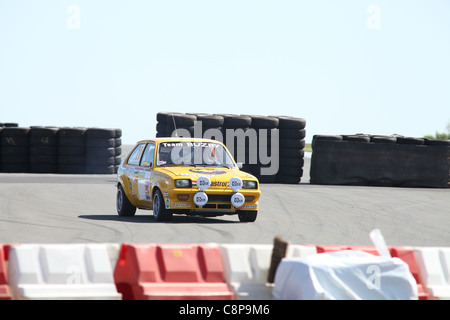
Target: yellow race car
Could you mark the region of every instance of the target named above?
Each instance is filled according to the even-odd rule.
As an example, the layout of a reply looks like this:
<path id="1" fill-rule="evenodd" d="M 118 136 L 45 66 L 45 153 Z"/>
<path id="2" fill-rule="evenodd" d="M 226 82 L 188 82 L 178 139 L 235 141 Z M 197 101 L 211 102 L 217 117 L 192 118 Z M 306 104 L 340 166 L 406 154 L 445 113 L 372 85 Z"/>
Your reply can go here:
<path id="1" fill-rule="evenodd" d="M 258 201 L 261 194 L 257 178 L 250 174 L 241 171 L 225 146 L 220 142 L 212 139 L 176 138 L 158 138 L 139 141 L 120 165 L 117 176 L 117 196 L 116 201 L 117 211 L 120 216 L 135 216 L 136 208 L 153 210 L 153 214 L 156 221 L 169 221 L 174 214 L 214 216 L 237 214 L 241 222 L 252 222 L 256 220 L 258 209 Z"/>

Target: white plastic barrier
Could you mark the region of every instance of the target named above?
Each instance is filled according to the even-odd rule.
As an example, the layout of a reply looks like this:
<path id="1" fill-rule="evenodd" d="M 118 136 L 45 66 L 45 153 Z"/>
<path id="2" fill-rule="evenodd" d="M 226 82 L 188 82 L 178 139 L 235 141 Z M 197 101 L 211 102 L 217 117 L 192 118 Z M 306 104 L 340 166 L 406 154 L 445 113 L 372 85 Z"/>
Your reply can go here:
<path id="1" fill-rule="evenodd" d="M 121 295 L 117 291 L 113 277 L 113 273 L 120 248 L 119 244 L 23 244 L 11 246 L 9 256 L 8 274 L 13 295 L 15 299 L 121 299 Z"/>
<path id="2" fill-rule="evenodd" d="M 312 254 L 316 254 L 317 250 L 316 246 L 312 245 L 296 245 L 288 244 L 286 255 L 286 258 L 304 257 Z"/>
<path id="3" fill-rule="evenodd" d="M 292 300 L 341 300 L 398 299 L 418 299 L 417 285 L 406 263 L 397 258 L 393 258 L 377 256 L 361 251 L 345 250 L 329 253 L 323 253 L 300 258 L 286 258 L 282 260 L 276 272 L 273 294 L 275 299 Z"/>
<path id="4" fill-rule="evenodd" d="M 419 270 L 419 275 L 425 289 L 432 298 L 450 300 L 450 248 L 429 247 L 425 248 L 417 248 L 415 248 L 414 252 Z"/>
<path id="5" fill-rule="evenodd" d="M 271 262 L 273 245 L 257 244 L 220 244 L 219 246 L 223 263 L 227 283 L 232 286 L 239 299 L 247 299 L 264 300 L 273 299 L 272 293 L 273 285 L 267 283 L 268 274 Z M 290 245 L 289 244 L 286 255 L 292 257 L 298 257 L 316 253 L 316 246 Z"/>

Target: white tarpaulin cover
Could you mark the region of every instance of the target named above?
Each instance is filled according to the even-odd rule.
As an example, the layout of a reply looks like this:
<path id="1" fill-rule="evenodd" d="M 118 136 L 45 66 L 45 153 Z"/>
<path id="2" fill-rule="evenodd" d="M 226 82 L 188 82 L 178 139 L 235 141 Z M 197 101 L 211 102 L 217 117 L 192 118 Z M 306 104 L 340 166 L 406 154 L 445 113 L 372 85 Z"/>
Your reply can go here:
<path id="1" fill-rule="evenodd" d="M 407 264 L 398 258 L 377 256 L 361 251 L 346 250 L 327 253 L 315 254 L 300 258 L 283 258 L 276 271 L 273 294 L 274 298 L 286 300 L 321 300 L 325 299 L 338 300 L 373 300 L 396 299 L 405 300 L 418 299 L 417 284 L 411 273 Z"/>

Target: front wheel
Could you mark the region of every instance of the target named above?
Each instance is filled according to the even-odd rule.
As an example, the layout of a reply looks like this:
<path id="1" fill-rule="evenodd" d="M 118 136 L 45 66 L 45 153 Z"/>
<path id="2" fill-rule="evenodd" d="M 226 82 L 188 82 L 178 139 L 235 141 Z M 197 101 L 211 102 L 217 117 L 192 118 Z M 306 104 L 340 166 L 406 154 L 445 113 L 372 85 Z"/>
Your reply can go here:
<path id="1" fill-rule="evenodd" d="M 170 221 L 172 218 L 172 213 L 168 210 L 165 208 L 165 204 L 164 199 L 160 191 L 161 190 L 156 190 L 156 191 L 153 198 L 153 209 L 154 219 L 157 221 Z"/>
<path id="2" fill-rule="evenodd" d="M 253 222 L 256 220 L 257 216 L 257 211 L 240 211 L 238 214 L 239 220 L 242 222 Z"/>
<path id="3" fill-rule="evenodd" d="M 130 201 L 128 199 L 121 185 L 120 184 L 117 190 L 116 203 L 116 205 L 117 211 L 120 216 L 134 216 L 136 211 L 136 207 L 132 205 Z"/>

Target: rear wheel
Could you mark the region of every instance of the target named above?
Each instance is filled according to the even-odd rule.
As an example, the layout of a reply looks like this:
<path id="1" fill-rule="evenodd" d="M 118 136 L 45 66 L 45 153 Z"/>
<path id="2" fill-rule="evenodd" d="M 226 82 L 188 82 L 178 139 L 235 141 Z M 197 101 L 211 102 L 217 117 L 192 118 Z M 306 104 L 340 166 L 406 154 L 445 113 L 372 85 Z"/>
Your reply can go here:
<path id="1" fill-rule="evenodd" d="M 121 185 L 119 185 L 117 192 L 116 202 L 116 206 L 118 214 L 121 216 L 134 216 L 136 211 L 136 207 L 132 205 L 130 201 L 128 199 Z"/>
<path id="2" fill-rule="evenodd" d="M 257 211 L 240 211 L 238 214 L 239 220 L 242 222 L 253 222 L 256 220 L 257 216 Z"/>
<path id="3" fill-rule="evenodd" d="M 156 221 L 170 221 L 172 218 L 172 212 L 171 212 L 165 208 L 164 198 L 163 197 L 160 191 L 161 190 L 156 190 L 156 191 L 153 198 L 153 211 L 154 217 Z"/>

